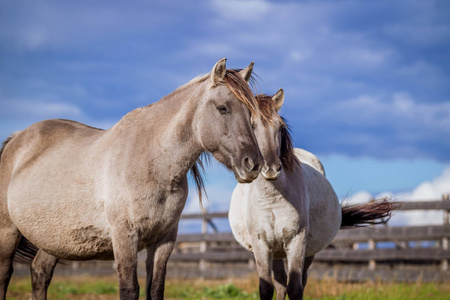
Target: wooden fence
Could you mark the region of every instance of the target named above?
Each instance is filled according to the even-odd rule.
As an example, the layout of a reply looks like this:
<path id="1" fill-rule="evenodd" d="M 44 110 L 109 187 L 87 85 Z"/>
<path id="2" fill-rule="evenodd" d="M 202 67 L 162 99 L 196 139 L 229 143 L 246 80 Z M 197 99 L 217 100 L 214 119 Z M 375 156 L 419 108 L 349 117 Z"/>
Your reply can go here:
<path id="1" fill-rule="evenodd" d="M 349 281 L 373 280 L 400 281 L 443 281 L 450 280 L 449 262 L 450 258 L 449 242 L 450 234 L 449 214 L 450 208 L 449 195 L 444 195 L 441 200 L 417 202 L 402 202 L 399 211 L 427 210 L 443 210 L 443 221 L 441 225 L 396 227 L 390 226 L 381 226 L 340 230 L 330 246 L 317 254 L 309 273 L 310 277 L 322 278 L 326 277 Z M 237 243 L 230 232 L 218 233 L 212 220 L 227 218 L 228 212 L 218 212 L 201 214 L 184 214 L 182 220 L 201 220 L 201 234 L 179 234 L 176 245 L 168 264 L 168 277 L 177 278 L 220 278 L 244 276 L 255 272 L 255 264 L 252 253 L 248 252 Z M 63 275 L 80 274 L 91 274 L 106 275 L 115 273 L 113 262 L 103 261 L 91 261 L 89 262 L 68 262 L 57 267 L 54 273 Z M 145 250 L 139 254 L 138 276 L 145 276 Z M 15 275 L 29 275 L 29 266 L 15 265 Z M 207 233 L 208 226 L 214 229 L 214 233 Z"/>
<path id="2" fill-rule="evenodd" d="M 430 210 L 439 210 L 443 211 L 442 225 L 397 227 L 383 226 L 359 228 L 340 230 L 330 247 L 318 253 L 310 270 L 310 277 L 332 277 L 340 280 L 355 281 L 371 279 L 407 281 L 442 281 L 450 279 L 449 263 L 450 257 L 449 243 L 450 233 L 449 215 L 450 207 L 449 194 L 443 196 L 441 200 L 414 202 L 402 202 L 397 211 Z M 255 265 L 252 254 L 241 247 L 235 240 L 231 233 L 207 233 L 207 226 L 212 223 L 212 219 L 227 218 L 227 212 L 183 215 L 182 219 L 202 219 L 202 234 L 183 234 L 178 236 L 177 243 L 169 262 L 169 276 L 178 277 L 217 277 L 240 276 L 255 271 Z"/>

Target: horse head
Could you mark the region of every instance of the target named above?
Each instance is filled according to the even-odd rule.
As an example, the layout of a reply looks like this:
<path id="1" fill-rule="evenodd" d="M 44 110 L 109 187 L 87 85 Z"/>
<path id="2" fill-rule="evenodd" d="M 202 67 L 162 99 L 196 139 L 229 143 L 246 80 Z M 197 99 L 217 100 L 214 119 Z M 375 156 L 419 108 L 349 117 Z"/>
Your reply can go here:
<path id="1" fill-rule="evenodd" d="M 208 87 L 204 95 L 196 116 L 197 137 L 205 150 L 211 153 L 220 162 L 233 171 L 237 181 L 241 183 L 247 183 L 255 180 L 260 172 L 263 160 L 251 125 L 251 116 L 259 114 L 256 100 L 245 79 L 247 76 L 251 76 L 253 62 L 245 71 L 244 77 L 236 71 L 226 69 L 226 59 L 221 59 L 213 68 L 207 80 Z"/>
<path id="2" fill-rule="evenodd" d="M 271 96 L 261 94 L 256 97 L 260 113 L 259 117 L 253 119 L 253 125 L 255 134 L 259 147 L 264 159 L 264 164 L 262 168 L 262 175 L 268 180 L 276 180 L 280 174 L 282 167 L 282 161 L 280 157 L 281 153 L 282 142 L 283 134 L 282 136 L 283 128 L 286 126 L 283 120 L 278 113 L 284 102 L 284 93 L 281 88 L 275 95 Z"/>

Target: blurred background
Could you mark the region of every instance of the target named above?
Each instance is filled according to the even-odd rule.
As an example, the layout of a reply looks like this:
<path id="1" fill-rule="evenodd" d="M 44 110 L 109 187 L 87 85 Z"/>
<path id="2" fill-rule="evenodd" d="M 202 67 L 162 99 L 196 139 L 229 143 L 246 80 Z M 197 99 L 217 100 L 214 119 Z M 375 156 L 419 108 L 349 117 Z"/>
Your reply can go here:
<path id="1" fill-rule="evenodd" d="M 281 113 L 291 127 L 294 145 L 312 152 L 322 161 L 328 177 L 340 199 L 352 202 L 359 202 L 387 195 L 398 201 L 440 200 L 443 193 L 450 193 L 450 2 L 445 0 L 401 1 L 299 1 L 239 0 L 69 1 L 6 1 L 0 0 L 0 140 L 6 139 L 8 135 L 43 119 L 62 118 L 75 120 L 107 130 L 129 111 L 157 101 L 194 77 L 208 72 L 220 58 L 228 57 L 227 68 L 244 68 L 253 60 L 258 78 L 257 92 L 271 94 L 283 87 L 286 97 Z M 206 188 L 209 198 L 205 205 L 209 211 L 227 211 L 235 181 L 232 174 L 213 160 L 206 170 Z M 442 211 L 417 211 L 409 214 L 398 213 L 392 220 L 393 225 L 421 225 L 442 224 Z M 192 187 L 185 211 L 191 213 L 200 212 L 196 191 Z M 186 234 L 199 228 L 184 220 L 179 231 Z M 227 220 L 219 223 L 220 230 L 229 230 Z"/>

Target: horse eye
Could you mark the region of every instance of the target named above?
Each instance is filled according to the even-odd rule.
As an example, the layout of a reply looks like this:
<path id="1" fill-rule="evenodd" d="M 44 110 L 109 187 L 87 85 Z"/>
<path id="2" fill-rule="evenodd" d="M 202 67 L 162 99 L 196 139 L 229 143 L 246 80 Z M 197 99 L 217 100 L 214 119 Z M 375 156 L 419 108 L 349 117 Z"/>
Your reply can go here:
<path id="1" fill-rule="evenodd" d="M 221 115 L 225 115 L 225 114 L 229 113 L 229 111 L 227 107 L 222 105 L 220 106 L 218 106 L 217 109 Z"/>

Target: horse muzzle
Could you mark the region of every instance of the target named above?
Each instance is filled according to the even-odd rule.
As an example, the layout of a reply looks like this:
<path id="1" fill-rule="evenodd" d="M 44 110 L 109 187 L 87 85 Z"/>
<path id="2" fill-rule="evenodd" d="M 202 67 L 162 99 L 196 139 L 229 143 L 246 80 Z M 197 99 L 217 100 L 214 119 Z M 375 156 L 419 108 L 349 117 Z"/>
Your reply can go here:
<path id="1" fill-rule="evenodd" d="M 282 167 L 281 163 L 276 164 L 272 164 L 270 167 L 266 162 L 263 167 L 261 172 L 263 176 L 266 180 L 272 181 L 278 179 L 282 169 Z"/>
<path id="2" fill-rule="evenodd" d="M 252 158 L 248 157 L 245 157 L 242 161 L 240 167 L 236 166 L 236 165 L 232 167 L 233 172 L 237 181 L 240 183 L 249 183 L 256 179 L 258 176 L 261 170 L 261 163 L 260 165 L 257 161 L 255 162 Z"/>

